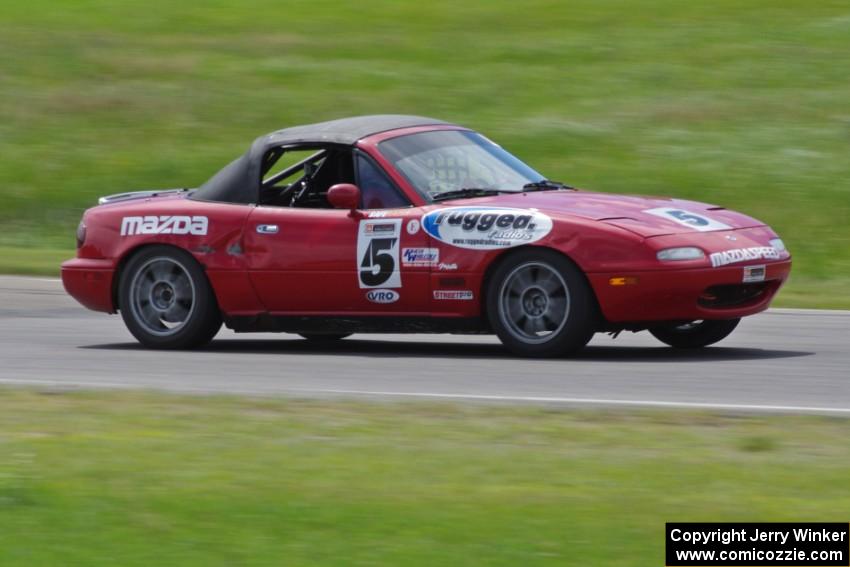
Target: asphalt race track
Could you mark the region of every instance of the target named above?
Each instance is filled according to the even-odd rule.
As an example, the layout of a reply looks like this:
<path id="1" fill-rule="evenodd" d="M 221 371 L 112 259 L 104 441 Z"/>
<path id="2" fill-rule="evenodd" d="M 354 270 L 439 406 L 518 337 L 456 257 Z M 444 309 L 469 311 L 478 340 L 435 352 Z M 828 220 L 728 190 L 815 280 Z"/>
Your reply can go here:
<path id="1" fill-rule="evenodd" d="M 240 393 L 256 395 L 336 396 L 606 406 L 691 407 L 737 411 L 769 411 L 850 415 L 850 311 L 774 310 L 745 320 L 727 340 L 701 351 L 677 351 L 664 346 L 646 333 L 623 333 L 617 340 L 599 334 L 579 357 L 567 360 L 528 360 L 511 357 L 493 337 L 434 335 L 357 335 L 333 345 L 314 345 L 293 335 L 254 334 L 241 336 L 224 329 L 207 349 L 191 352 L 155 352 L 139 347 L 118 317 L 89 312 L 65 295 L 58 280 L 0 276 L 0 385 L 25 384 L 42 387 L 139 388 L 198 393 Z"/>

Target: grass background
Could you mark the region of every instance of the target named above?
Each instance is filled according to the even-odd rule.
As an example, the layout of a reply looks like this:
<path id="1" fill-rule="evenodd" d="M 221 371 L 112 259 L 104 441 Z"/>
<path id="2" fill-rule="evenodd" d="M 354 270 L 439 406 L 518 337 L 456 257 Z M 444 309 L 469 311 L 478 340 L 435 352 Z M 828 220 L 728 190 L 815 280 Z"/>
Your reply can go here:
<path id="1" fill-rule="evenodd" d="M 405 2 L 385 0 L 350 3 L 315 0 L 178 3 L 167 0 L 112 2 L 101 0 L 0 2 L 0 270 L 55 273 L 57 258 L 72 255 L 73 230 L 83 209 L 100 195 L 127 190 L 197 185 L 245 149 L 255 136 L 284 126 L 357 114 L 393 112 L 433 115 L 481 130 L 552 178 L 601 191 L 683 196 L 739 209 L 773 225 L 795 255 L 793 282 L 779 298 L 784 304 L 850 307 L 850 115 L 850 7 L 842 1 L 722 0 L 710 2 L 594 0 L 549 1 Z"/>
<path id="2" fill-rule="evenodd" d="M 353 2 L 256 0 L 185 3 L 162 0 L 0 0 L 0 272 L 55 274 L 60 260 L 72 256 L 74 226 L 99 195 L 128 190 L 198 185 L 239 153 L 258 135 L 284 126 L 357 114 L 395 112 L 432 115 L 479 129 L 551 177 L 601 191 L 688 197 L 741 210 L 773 225 L 795 255 L 794 279 L 778 298 L 781 305 L 850 307 L 850 8 L 845 1 L 768 0 L 695 2 L 652 0 Z M 795 417 L 740 417 L 685 413 L 563 412 L 543 409 L 371 404 L 177 397 L 146 394 L 71 394 L 0 389 L 0 565 L 480 565 L 586 564 L 591 565 L 662 565 L 663 521 L 782 520 L 847 521 L 848 421 Z"/>
<path id="3" fill-rule="evenodd" d="M 845 521 L 850 502 L 848 491 L 850 420 L 786 416 L 752 417 L 686 412 L 563 411 L 554 409 L 423 404 L 209 398 L 130 393 L 69 393 L 1 389 L 0 398 L 0 561 L 4 566 L 63 565 L 108 566 L 361 565 L 553 565 L 634 566 L 663 565 L 664 521 Z"/>

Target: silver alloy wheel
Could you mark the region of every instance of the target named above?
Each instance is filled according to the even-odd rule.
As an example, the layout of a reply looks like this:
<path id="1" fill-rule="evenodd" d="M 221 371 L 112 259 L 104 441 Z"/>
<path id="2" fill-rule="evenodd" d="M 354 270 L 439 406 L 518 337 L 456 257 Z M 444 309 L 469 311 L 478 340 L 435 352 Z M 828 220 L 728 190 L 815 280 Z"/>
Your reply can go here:
<path id="1" fill-rule="evenodd" d="M 134 274 L 130 287 L 130 307 L 135 320 L 148 332 L 154 335 L 163 337 L 172 335 L 178 332 L 190 318 L 195 308 L 195 286 L 185 266 L 173 258 L 161 256 L 146 261 Z"/>
<path id="2" fill-rule="evenodd" d="M 570 310 L 570 296 L 568 287 L 560 273 L 549 264 L 534 261 L 521 264 L 514 268 L 503 281 L 499 291 L 499 316 L 502 323 L 510 334 L 520 341 L 531 344 L 545 343 L 558 333 L 566 324 Z"/>

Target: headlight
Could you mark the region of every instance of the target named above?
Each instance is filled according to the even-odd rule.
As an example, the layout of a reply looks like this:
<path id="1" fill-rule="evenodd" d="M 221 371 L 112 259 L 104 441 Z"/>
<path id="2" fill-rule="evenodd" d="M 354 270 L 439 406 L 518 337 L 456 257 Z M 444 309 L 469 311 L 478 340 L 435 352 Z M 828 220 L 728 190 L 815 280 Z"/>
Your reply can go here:
<path id="1" fill-rule="evenodd" d="M 771 239 L 769 242 L 770 245 L 779 251 L 785 251 L 787 250 L 785 245 L 783 241 L 779 238 L 774 238 L 776 239 Z"/>
<path id="2" fill-rule="evenodd" d="M 657 258 L 662 261 L 671 261 L 696 260 L 704 258 L 704 253 L 700 248 L 694 247 L 679 247 L 677 248 L 669 248 L 657 252 Z"/>

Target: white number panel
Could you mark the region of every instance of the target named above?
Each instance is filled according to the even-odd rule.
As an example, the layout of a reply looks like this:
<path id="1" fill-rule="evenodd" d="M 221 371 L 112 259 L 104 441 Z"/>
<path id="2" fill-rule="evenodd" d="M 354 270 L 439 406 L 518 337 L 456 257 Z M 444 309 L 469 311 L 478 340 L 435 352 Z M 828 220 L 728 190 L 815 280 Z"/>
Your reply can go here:
<path id="1" fill-rule="evenodd" d="M 712 219 L 703 215 L 682 209 L 670 207 L 663 207 L 652 209 L 642 211 L 666 219 L 698 231 L 706 231 L 727 230 L 733 228 L 728 225 Z"/>
<path id="2" fill-rule="evenodd" d="M 379 220 L 364 220 L 360 222 L 357 243 L 358 280 L 360 288 L 398 288 L 402 286 L 399 268 L 399 258 L 401 227 L 401 219 L 383 219 Z"/>

